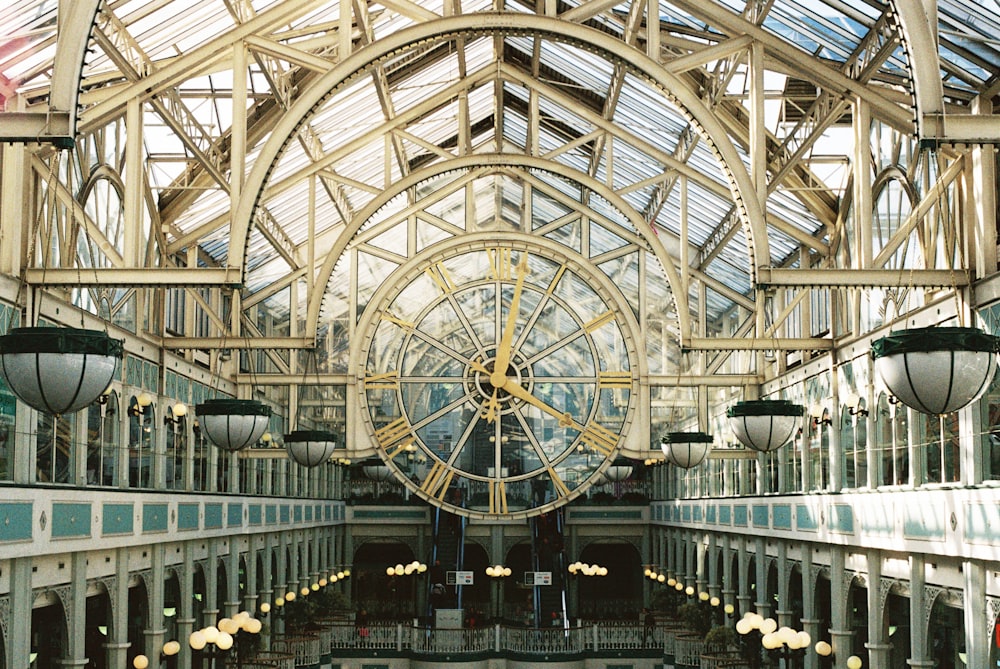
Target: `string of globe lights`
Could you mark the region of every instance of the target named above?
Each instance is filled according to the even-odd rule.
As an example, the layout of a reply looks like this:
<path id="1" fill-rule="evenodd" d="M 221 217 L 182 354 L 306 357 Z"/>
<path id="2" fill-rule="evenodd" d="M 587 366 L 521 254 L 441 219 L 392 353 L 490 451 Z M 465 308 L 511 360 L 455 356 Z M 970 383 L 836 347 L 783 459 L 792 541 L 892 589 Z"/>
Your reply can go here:
<path id="1" fill-rule="evenodd" d="M 386 575 L 391 577 L 396 576 L 407 576 L 416 574 L 419 575 L 425 573 L 428 567 L 425 563 L 416 560 L 406 565 L 400 563 L 386 568 Z"/>
<path id="2" fill-rule="evenodd" d="M 695 596 L 697 590 L 692 586 L 685 586 L 683 582 L 657 571 L 656 565 L 651 565 L 644 568 L 644 576 L 653 581 L 659 583 L 683 593 L 689 597 Z M 701 591 L 697 593 L 699 601 L 708 603 L 712 607 L 719 607 L 722 603 L 720 598 L 705 591 Z M 735 611 L 735 607 L 728 603 L 724 605 L 723 609 L 727 616 L 732 616 Z"/>
<path id="3" fill-rule="evenodd" d="M 284 595 L 280 595 L 275 598 L 273 605 L 266 601 L 261 603 L 258 610 L 261 614 L 266 615 L 272 611 L 274 606 L 280 608 L 291 602 L 295 601 L 298 595 L 306 596 L 326 586 L 346 579 L 351 576 L 351 571 L 349 567 L 343 567 L 343 568 L 333 571 L 326 577 L 321 578 L 308 586 L 304 586 L 300 589 L 298 594 L 293 590 L 288 590 Z"/>
<path id="4" fill-rule="evenodd" d="M 596 576 L 603 577 L 608 575 L 608 568 L 597 564 L 590 564 L 577 561 L 568 566 L 567 569 L 571 575 L 592 576 Z"/>

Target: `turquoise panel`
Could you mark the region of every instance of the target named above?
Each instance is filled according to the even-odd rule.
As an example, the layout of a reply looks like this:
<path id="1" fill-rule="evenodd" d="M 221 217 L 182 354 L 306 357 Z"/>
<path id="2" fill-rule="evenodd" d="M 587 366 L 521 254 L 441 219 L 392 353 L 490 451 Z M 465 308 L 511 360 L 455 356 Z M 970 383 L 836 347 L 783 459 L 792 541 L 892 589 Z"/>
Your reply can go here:
<path id="1" fill-rule="evenodd" d="M 714 505 L 710 505 L 706 507 L 705 514 L 705 519 L 707 523 L 715 523 L 717 515 L 717 507 Z"/>
<path id="2" fill-rule="evenodd" d="M 747 526 L 748 514 L 747 505 L 734 505 L 733 510 L 733 526 Z"/>
<path id="3" fill-rule="evenodd" d="M 223 528 L 223 507 L 222 503 L 206 503 L 204 512 L 205 516 L 204 525 L 206 529 L 213 528 Z"/>
<path id="4" fill-rule="evenodd" d="M 168 505 L 165 503 L 158 503 L 154 504 L 148 503 L 143 505 L 142 516 L 142 533 L 165 532 L 168 528 Z"/>
<path id="5" fill-rule="evenodd" d="M 177 513 L 178 517 L 177 522 L 178 530 L 195 530 L 199 528 L 199 504 L 195 503 L 179 503 Z"/>
<path id="6" fill-rule="evenodd" d="M 134 531 L 133 504 L 129 503 L 107 503 L 103 505 L 102 514 L 102 535 L 121 534 L 129 534 Z"/>
<path id="7" fill-rule="evenodd" d="M 759 528 L 767 528 L 770 526 L 769 519 L 769 509 L 768 505 L 756 504 L 752 506 L 751 514 L 753 526 Z"/>
<path id="8" fill-rule="evenodd" d="M 268 505 L 265 509 L 265 523 L 269 525 L 274 525 L 277 521 L 277 506 L 272 504 L 273 505 Z"/>
<path id="9" fill-rule="evenodd" d="M 227 506 L 227 527 L 239 527 L 242 525 L 243 513 L 243 507 L 242 503 L 229 503 Z"/>
<path id="10" fill-rule="evenodd" d="M 0 541 L 19 541 L 32 539 L 32 504 L 28 502 L 9 502 L 0 504 Z"/>
<path id="11" fill-rule="evenodd" d="M 295 504 L 293 510 L 294 522 L 298 523 L 302 522 L 303 518 L 303 510 L 301 505 Z"/>
<path id="12" fill-rule="evenodd" d="M 689 505 L 684 505 L 681 509 L 681 522 L 691 522 L 691 509 Z"/>
<path id="13" fill-rule="evenodd" d="M 53 503 L 52 510 L 52 538 L 83 537 L 91 536 L 91 505 L 87 503 Z"/>
<path id="14" fill-rule="evenodd" d="M 730 525 L 732 521 L 732 507 L 729 505 L 720 505 L 718 511 L 718 520 L 719 524 L 726 525 Z"/>
<path id="15" fill-rule="evenodd" d="M 422 519 L 426 518 L 426 512 L 422 510 L 388 510 L 366 509 L 360 509 L 354 512 L 355 519 L 363 518 L 370 519 Z M 574 518 L 577 515 L 573 513 Z"/>
<path id="16" fill-rule="evenodd" d="M 699 504 L 699 506 L 694 506 L 692 510 L 692 520 L 695 522 L 702 522 L 702 508 Z"/>
<path id="17" fill-rule="evenodd" d="M 259 504 L 252 504 L 248 506 L 249 525 L 262 525 L 262 506 Z"/>
<path id="18" fill-rule="evenodd" d="M 305 521 L 310 522 L 313 520 L 314 508 L 311 506 L 306 506 L 304 510 L 305 514 Z"/>
<path id="19" fill-rule="evenodd" d="M 289 505 L 285 504 L 280 506 L 279 514 L 281 523 L 286 524 L 290 522 L 291 514 Z"/>
<path id="20" fill-rule="evenodd" d="M 579 510 L 570 510 L 570 518 L 575 519 L 589 519 L 593 520 L 608 519 L 637 520 L 642 518 L 641 511 L 633 510 L 622 510 L 618 511 L 612 510 L 595 510 L 591 511 Z M 418 515 L 408 515 L 402 517 L 421 518 L 425 517 L 424 511 L 420 511 Z M 394 515 L 394 517 L 401 517 L 400 515 Z"/>
<path id="21" fill-rule="evenodd" d="M 853 533 L 854 529 L 854 521 L 853 510 L 849 505 L 843 504 L 832 504 L 830 508 L 828 527 L 832 531 L 843 533 Z"/>
<path id="22" fill-rule="evenodd" d="M 796 505 L 796 528 L 799 530 L 812 530 L 814 531 L 818 529 L 818 519 L 815 515 L 810 507 L 806 505 Z"/>
<path id="23" fill-rule="evenodd" d="M 772 507 L 772 525 L 774 529 L 784 529 L 788 530 L 792 529 L 792 518 L 791 505 L 785 504 L 777 504 Z"/>
<path id="24" fill-rule="evenodd" d="M 931 505 L 908 504 L 904 506 L 903 532 L 905 537 L 916 539 L 943 539 L 945 535 L 945 525 L 944 510 Z"/>

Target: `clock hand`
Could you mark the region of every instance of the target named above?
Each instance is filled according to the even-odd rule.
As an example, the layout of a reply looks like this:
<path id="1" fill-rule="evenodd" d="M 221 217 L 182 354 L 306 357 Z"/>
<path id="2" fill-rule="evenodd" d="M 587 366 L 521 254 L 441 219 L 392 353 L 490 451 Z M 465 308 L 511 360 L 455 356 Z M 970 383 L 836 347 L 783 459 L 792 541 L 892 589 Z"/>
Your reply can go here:
<path id="1" fill-rule="evenodd" d="M 496 412 L 499 407 L 499 404 L 497 400 L 497 389 L 494 389 L 493 393 L 487 402 L 486 408 L 480 413 L 480 417 L 486 420 L 487 423 L 493 423 L 496 419 Z"/>
<path id="2" fill-rule="evenodd" d="M 534 406 L 558 419 L 560 427 L 571 428 L 581 432 L 585 427 L 575 422 L 572 416 L 569 412 L 561 412 L 533 395 L 513 379 L 505 377 L 504 383 L 499 387 L 511 396 Z M 491 383 L 494 383 L 491 377 Z"/>
<path id="3" fill-rule="evenodd" d="M 519 311 L 519 305 L 525 278 L 528 273 L 527 258 L 527 252 L 522 252 L 517 268 L 518 277 L 515 286 L 510 308 L 504 329 L 495 354 L 494 370 L 490 378 L 490 383 L 495 387 L 501 387 L 506 379 L 507 368 L 510 362 L 515 328 Z"/>

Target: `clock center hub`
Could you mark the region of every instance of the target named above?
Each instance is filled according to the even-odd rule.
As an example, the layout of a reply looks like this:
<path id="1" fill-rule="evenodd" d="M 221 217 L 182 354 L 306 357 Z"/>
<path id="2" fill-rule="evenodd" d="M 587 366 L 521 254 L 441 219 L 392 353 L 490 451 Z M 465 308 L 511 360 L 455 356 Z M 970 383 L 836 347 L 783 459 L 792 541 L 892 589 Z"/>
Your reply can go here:
<path id="1" fill-rule="evenodd" d="M 473 378 L 477 391 L 485 398 L 491 397 L 495 391 L 501 391 L 496 398 L 501 401 L 509 401 L 510 395 L 505 390 L 514 385 L 521 385 L 523 381 L 522 370 L 513 362 L 507 365 L 505 369 L 496 369 L 496 358 L 491 358 L 482 363 L 482 368 L 474 370 Z"/>

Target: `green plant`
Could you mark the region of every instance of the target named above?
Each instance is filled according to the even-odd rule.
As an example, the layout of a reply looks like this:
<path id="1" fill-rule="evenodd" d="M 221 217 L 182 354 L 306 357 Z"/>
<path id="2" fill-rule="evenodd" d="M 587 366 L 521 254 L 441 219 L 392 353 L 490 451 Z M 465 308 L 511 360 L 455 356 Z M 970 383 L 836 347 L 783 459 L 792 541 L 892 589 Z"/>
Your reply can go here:
<path id="1" fill-rule="evenodd" d="M 710 629 L 705 637 L 705 643 L 706 649 L 714 652 L 721 651 L 725 651 L 736 646 L 736 633 L 731 627 L 725 626 L 715 626 Z"/>
<path id="2" fill-rule="evenodd" d="M 678 617 L 682 620 L 686 628 L 691 630 L 697 633 L 703 637 L 706 636 L 712 627 L 712 609 L 706 602 L 690 601 L 678 607 L 677 612 Z"/>

